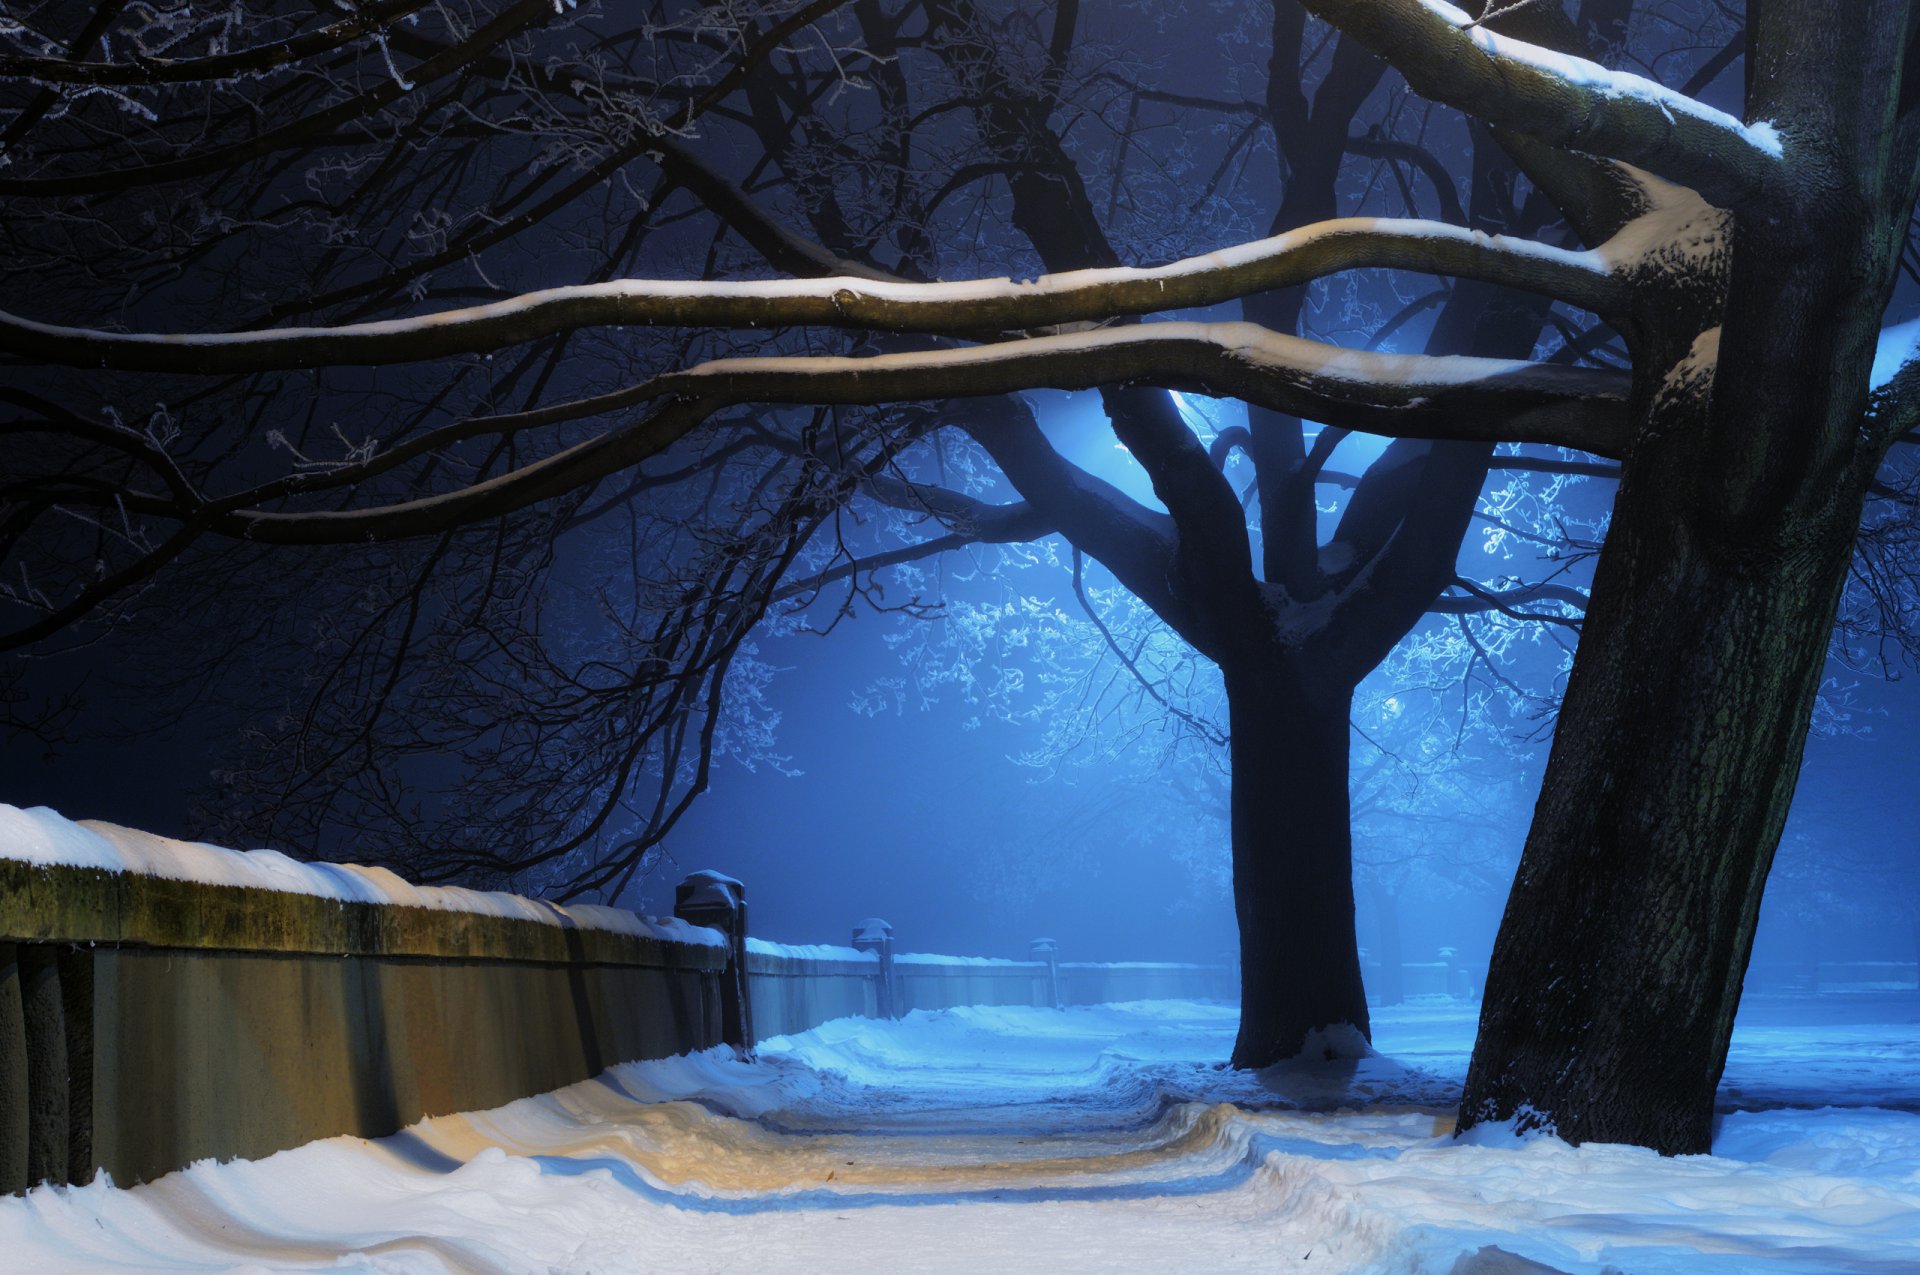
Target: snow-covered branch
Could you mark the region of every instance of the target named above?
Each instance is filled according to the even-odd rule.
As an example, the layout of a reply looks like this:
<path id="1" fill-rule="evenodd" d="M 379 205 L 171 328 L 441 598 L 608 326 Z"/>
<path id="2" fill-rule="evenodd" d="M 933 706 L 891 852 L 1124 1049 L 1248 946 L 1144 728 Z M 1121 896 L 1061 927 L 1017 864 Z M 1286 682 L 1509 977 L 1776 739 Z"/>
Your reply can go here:
<path id="1" fill-rule="evenodd" d="M 1326 221 L 1284 234 L 1155 267 L 1076 270 L 1025 281 L 994 279 L 917 284 L 851 277 L 741 282 L 621 280 L 536 291 L 494 303 L 408 318 L 343 325 L 200 334 L 121 333 L 44 324 L 0 311 L 0 350 L 47 363 L 126 370 L 225 374 L 335 365 L 391 364 L 491 351 L 586 327 L 607 325 L 752 328 L 822 326 L 901 332 L 979 333 L 1027 330 L 1209 306 L 1359 268 L 1392 268 L 1478 279 L 1547 295 L 1599 314 L 1618 314 L 1627 300 L 1620 264 L 1604 251 L 1570 251 L 1428 221 L 1357 218 Z"/>
<path id="2" fill-rule="evenodd" d="M 597 481 L 660 454 L 721 408 L 747 403 L 846 405 L 998 395 L 1045 387 L 1075 389 L 1122 384 L 1159 385 L 1254 403 L 1351 429 L 1387 435 L 1545 443 L 1616 457 L 1625 446 L 1627 375 L 1620 373 L 1511 361 L 1353 351 L 1275 333 L 1254 324 L 1168 322 L 1032 338 L 987 346 L 859 357 L 722 358 L 593 401 L 660 402 L 652 415 L 496 477 L 447 493 L 373 508 L 305 512 L 271 511 L 224 502 L 176 501 L 128 495 L 144 512 L 180 517 L 217 534 L 274 543 L 350 543 L 431 535 L 495 518 Z M 549 408 L 560 419 L 575 414 Z"/>
<path id="3" fill-rule="evenodd" d="M 255 540 L 288 543 L 345 543 L 436 534 L 507 513 L 599 479 L 660 453 L 722 407 L 755 402 L 847 405 L 998 395 L 1045 387 L 1079 389 L 1115 384 L 1155 384 L 1246 401 L 1348 428 L 1386 435 L 1546 443 L 1617 457 L 1625 445 L 1627 377 L 1624 373 L 1464 357 L 1410 356 L 1346 350 L 1272 332 L 1255 324 L 1171 322 L 1026 339 L 987 346 L 859 357 L 724 358 L 664 376 L 619 395 L 624 403 L 665 400 L 652 416 L 486 482 L 442 495 L 370 509 L 312 512 L 235 511 L 216 520 L 214 530 Z"/>
<path id="4" fill-rule="evenodd" d="M 223 147 L 210 147 L 132 168 L 98 168 L 65 175 L 21 177 L 0 174 L 0 194 L 12 198 L 49 198 L 104 194 L 228 172 L 238 166 L 292 147 L 313 145 L 336 130 L 387 107 L 418 88 L 459 73 L 506 40 L 547 21 L 560 12 L 550 0 L 516 0 L 465 39 L 409 69 L 406 80 L 392 75 L 362 92 L 242 142 Z"/>
<path id="5" fill-rule="evenodd" d="M 985 346 L 863 357 L 724 358 L 657 379 L 651 392 L 707 401 L 852 404 L 1003 394 L 1038 388 L 1081 389 L 1117 384 L 1152 385 L 1243 401 L 1346 428 L 1388 436 L 1546 443 L 1617 457 L 1626 445 L 1626 373 L 1493 359 L 1402 355 L 1355 351 L 1273 332 L 1255 323 L 1166 322 L 1024 339 Z"/>
<path id="6" fill-rule="evenodd" d="M 1307 9 L 1362 41 L 1398 68 L 1417 91 L 1485 121 L 1558 146 L 1626 162 L 1697 191 L 1716 206 L 1739 209 L 1765 196 L 1785 173 L 1781 137 L 1770 123 L 1747 124 L 1656 82 L 1498 34 L 1442 0 L 1303 0 Z"/>

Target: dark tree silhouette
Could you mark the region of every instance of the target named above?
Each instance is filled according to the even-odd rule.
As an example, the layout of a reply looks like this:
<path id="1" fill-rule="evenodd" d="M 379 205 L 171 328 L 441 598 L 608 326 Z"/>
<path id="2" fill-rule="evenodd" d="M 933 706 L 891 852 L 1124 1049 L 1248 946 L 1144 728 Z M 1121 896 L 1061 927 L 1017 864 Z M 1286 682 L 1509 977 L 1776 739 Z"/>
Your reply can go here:
<path id="1" fill-rule="evenodd" d="M 1024 401 L 779 427 L 745 415 L 721 423 L 739 437 L 665 473 L 633 470 L 712 426 L 721 399 L 649 382 L 582 396 L 564 342 L 587 325 L 887 325 L 932 334 L 1000 327 L 993 290 L 949 289 L 946 318 L 915 320 L 916 280 L 943 270 L 938 205 L 971 184 L 1003 189 L 1013 255 L 1059 271 L 1114 269 L 1125 254 L 1089 186 L 1147 198 L 1127 168 L 1136 140 L 1093 153 L 1054 123 L 1113 71 L 1090 60 L 1075 75 L 1077 9 L 1064 5 L 1044 27 L 952 0 L 922 9 L 853 5 L 849 23 L 814 28 L 821 7 L 732 34 L 745 55 L 704 68 L 712 82 L 662 120 L 630 107 L 617 121 L 703 217 L 783 273 L 836 278 L 831 288 L 737 284 L 687 292 L 674 314 L 622 284 L 561 288 L 445 321 L 339 321 L 407 305 L 425 281 L 498 238 L 532 196 L 510 186 L 478 192 L 489 213 L 406 265 L 317 262 L 349 283 L 280 287 L 247 336 L 127 345 L 105 355 L 23 319 L 7 329 L 12 350 L 38 360 L 245 379 L 249 393 L 288 400 L 289 368 L 469 360 L 365 399 L 407 422 L 375 447 L 317 459 L 315 428 L 286 444 L 297 465 L 211 499 L 212 464 L 172 439 L 133 433 L 34 397 L 19 427 L 118 451 L 52 451 L 49 472 L 19 487 L 22 533 L 79 511 L 94 533 L 108 504 L 141 520 L 125 566 L 87 580 L 88 546 L 68 544 L 69 591 L 15 638 L 46 635 L 204 541 L 293 547 L 427 541 L 365 625 L 328 631 L 321 690 L 278 741 L 276 782 L 237 772 L 233 788 L 262 796 L 257 835 L 314 834 L 353 788 L 357 855 L 373 844 L 420 876 L 534 872 L 555 892 L 618 889 L 705 784 L 740 646 L 771 603 L 955 546 L 1060 534 L 1108 569 L 1226 674 L 1235 773 L 1232 822 L 1246 1008 L 1236 1061 L 1257 1066 L 1295 1053 L 1310 1030 L 1368 1021 L 1353 927 L 1347 724 L 1354 686 L 1423 615 L 1581 601 L 1567 585 L 1454 591 L 1457 549 L 1489 466 L 1606 473 L 1591 461 L 1493 455 L 1492 432 L 1440 445 L 1405 437 L 1356 478 L 1328 467 L 1344 429 L 1308 434 L 1300 415 L 1387 418 L 1334 376 L 1263 399 L 1248 422 L 1202 445 L 1163 390 L 1125 385 L 1103 391 L 1114 430 L 1153 475 L 1165 515 L 1094 479 L 1053 449 Z M 1283 3 L 1268 23 L 1276 61 L 1263 98 L 1178 100 L 1160 105 L 1230 119 L 1219 174 L 1255 130 L 1273 145 L 1274 228 L 1317 223 L 1259 248 L 1252 272 L 1172 269 L 1130 288 L 1146 309 L 1236 301 L 1269 332 L 1299 331 L 1310 281 L 1346 264 L 1431 267 L 1487 253 L 1475 231 L 1538 230 L 1555 215 L 1483 136 L 1473 148 L 1465 203 L 1438 155 L 1361 114 L 1387 77 L 1387 64 L 1336 36 L 1323 75 L 1304 9 Z M 299 118 L 246 141 L 216 144 L 165 95 L 204 158 L 97 165 L 89 175 L 49 149 L 44 172 L 7 188 L 54 224 L 80 207 L 117 229 L 145 188 L 244 175 L 242 199 L 271 202 L 292 166 L 316 164 L 308 119 L 383 109 L 465 48 L 474 77 L 446 81 L 462 126 L 494 95 L 484 117 L 531 145 L 569 125 L 615 132 L 569 78 L 495 66 L 521 27 L 426 44 L 383 10 L 257 48 L 247 68 L 302 67 L 369 37 L 424 59 L 335 105 L 299 101 Z M 505 579 L 622 501 L 645 505 L 638 557 L 667 556 L 676 519 L 709 522 L 704 551 L 661 573 L 616 659 L 571 660 L 538 639 L 539 615 Z M 414 167 L 504 171 L 431 110 L 413 109 L 415 137 L 341 164 L 360 183 L 317 219 L 347 245 L 371 239 L 419 185 Z M 1520 359 L 1534 350 L 1547 304 L 1469 282 L 1406 306 L 1395 327 L 1437 306 L 1430 347 Z M 1408 205 L 1423 176 L 1434 208 L 1460 227 L 1427 240 L 1337 221 L 1342 173 L 1392 171 Z M 855 498 L 929 516 L 943 532 L 802 571 L 790 567 Z M 438 401 L 486 353 L 544 341 L 534 388 L 517 409 L 434 419 Z M 1023 500 L 994 506 L 912 470 L 901 452 L 944 424 L 970 435 Z M 746 146 L 793 184 L 798 230 L 741 176 L 708 166 L 682 133 L 702 111 L 736 114 Z M 865 55 L 878 124 L 825 111 L 819 63 L 773 55 L 805 30 Z M 16 59 L 14 70 L 52 82 L 196 84 L 194 59 L 114 66 Z M 725 487 L 756 492 L 724 527 L 699 510 L 726 462 L 743 452 L 787 463 Z M 451 813 L 423 810 L 407 778 L 449 751 L 473 763 Z M 1486 400 L 1503 416 L 1553 399 L 1558 372 L 1516 372 Z M 992 378 L 969 369 L 906 392 L 932 399 L 992 391 Z M 405 677 L 430 683 L 435 712 L 383 712 Z M 560 428 L 646 405 L 654 414 L 572 442 Z M 1453 387 L 1413 383 L 1400 391 L 1414 414 L 1440 412 Z M 436 664 L 415 634 L 434 616 L 461 615 Z M 609 840 L 621 804 L 651 775 L 652 808 Z M 1317 503 L 1344 484 L 1354 492 L 1323 544 Z M 1120 219 L 1131 238 L 1176 235 L 1159 213 Z M 447 483 L 433 469 L 456 457 L 485 480 Z M 631 57 L 658 88 L 677 59 Z M 544 428 L 553 440 L 538 460 L 507 459 Z M 1246 497 L 1224 474 L 1236 455 L 1252 464 Z M 899 187 L 881 198 L 863 187 L 876 163 Z M 1129 129 L 1156 94 L 1127 85 Z M 893 359 L 947 345 L 895 338 Z M 320 328 L 265 327 L 312 314 L 336 320 Z M 953 149 L 916 172 L 913 147 Z M 476 574 L 489 582 L 479 604 L 459 592 Z M 199 70 L 229 76 L 235 55 L 220 54 Z M 966 127 L 943 133 L 917 121 L 957 117 Z M 194 440 L 233 462 L 211 428 Z M 77 459 L 93 481 L 77 490 L 66 468 Z"/>
<path id="2" fill-rule="evenodd" d="M 1498 945 L 1462 1119 L 1551 1123 L 1563 1135 L 1702 1151 L 1766 872 L 1784 818 L 1863 504 L 1890 446 L 1913 428 L 1920 374 L 1880 332 L 1920 174 L 1920 98 L 1902 81 L 1920 17 L 1905 0 L 1748 5 L 1746 123 L 1666 87 L 1553 51 L 1620 24 L 1620 7 L 1494 6 L 1482 22 L 1435 0 L 1305 0 L 1339 35 L 1312 46 L 1293 6 L 1277 5 L 1266 103 L 1244 105 L 1274 133 L 1288 177 L 1276 235 L 1160 267 L 1126 268 L 1056 118 L 1070 113 L 1077 7 L 994 20 L 954 0 L 892 11 L 864 2 L 828 33 L 825 5 L 715 34 L 699 24 L 575 30 L 567 57 L 540 59 L 526 31 L 554 16 L 544 0 L 444 32 L 296 25 L 252 51 L 247 69 L 295 68 L 112 138 L 79 104 L 137 97 L 142 75 L 193 76 L 188 61 L 85 62 L 114 10 L 53 55 L 0 65 L 42 87 L 14 116 L 0 196 L 47 210 L 22 232 L 41 261 L 71 236 L 93 300 L 69 323 L 0 316 L 0 349 L 90 374 L 13 398 L 58 459 L 9 485 L 8 544 L 66 534 L 62 589 L 29 580 L 14 597 L 41 610 L 15 641 L 53 634 L 207 541 L 306 547 L 414 540 L 469 545 L 476 526 L 550 546 L 622 480 L 653 488 L 689 448 L 709 474 L 718 420 L 795 464 L 767 470 L 703 569 L 627 683 L 574 677 L 580 695 L 628 703 L 661 686 L 709 695 L 790 565 L 855 493 L 934 516 L 958 543 L 1064 534 L 1223 669 L 1230 701 L 1236 879 L 1247 991 L 1237 1063 L 1255 1066 L 1292 1053 L 1315 1026 L 1366 1023 L 1352 938 L 1346 704 L 1357 681 L 1443 592 L 1494 443 L 1548 444 L 1620 462 L 1623 483 L 1536 816 Z M 594 190 L 643 155 L 659 174 L 646 208 L 681 190 L 788 279 L 661 282 L 623 277 L 624 243 L 589 281 L 460 307 L 424 286 L 575 185 Z M 1490 148 L 1476 146 L 1470 222 L 1324 218 L 1349 127 L 1383 71 L 1366 48 L 1498 139 L 1540 200 L 1496 210 L 1481 195 L 1507 187 Z M 168 430 L 72 409 L 106 372 L 184 375 L 282 411 L 300 368 L 401 413 L 384 447 L 311 463 L 319 421 L 293 446 L 294 473 L 212 486 L 245 430 L 207 419 L 181 449 Z M 248 219 L 336 236 L 306 254 L 394 260 L 367 280 L 290 289 L 221 336 L 113 330 L 98 299 L 119 255 L 156 278 L 246 265 L 223 231 Z M 1458 279 L 1425 357 L 1356 351 L 1297 336 L 1300 287 L 1338 272 L 1384 268 Z M 1015 391 L 1100 388 L 1115 435 L 1149 474 L 1164 515 L 1091 478 L 1054 450 Z M 983 185 L 1050 276 L 937 283 L 954 192 Z M 973 437 L 1023 499 L 1006 506 L 926 483 L 902 451 L 948 423 Z M 1341 429 L 1399 439 L 1362 477 L 1330 541 L 1314 535 L 1311 489 Z M 1626 341 L 1630 370 L 1529 359 L 1548 302 L 1600 318 Z M 411 202 L 422 186 L 464 190 L 477 147 L 504 135 L 525 149 L 530 176 L 487 165 L 498 192 L 479 218 Z M 1177 415 L 1166 388 L 1246 401 L 1251 427 L 1206 446 Z M 856 55 L 869 64 L 881 126 L 848 135 L 823 114 Z M 965 398 L 976 406 L 894 416 L 824 410 L 793 432 L 735 412 L 746 405 L 833 408 Z M 744 172 L 704 162 L 685 139 L 698 118 L 737 120 L 756 142 Z M 214 208 L 171 192 L 239 173 L 249 194 L 210 238 L 186 225 Z M 1223 459 L 1238 448 L 1254 461 L 1262 561 Z M 918 145 L 962 150 L 940 189 L 909 182 Z M 776 168 L 810 236 L 754 198 Z M 137 298 L 112 312 L 127 327 L 187 331 Z M 400 207 L 427 248 L 367 243 Z M 821 59 L 784 75 L 754 70 L 804 42 L 817 37 Z M 1241 301 L 1244 319 L 1131 320 Z M 562 371 L 590 339 L 608 352 L 584 385 Z M 461 377 L 489 383 L 477 412 L 446 408 Z M 1538 239 L 1550 204 L 1589 248 Z M 651 830 L 589 875 L 617 883 Z M 643 328 L 689 334 L 635 359 Z M 532 349 L 502 384 L 487 356 Z M 834 331 L 874 334 L 863 347 L 811 343 Z M 616 766 L 597 789 L 617 802 L 630 773 Z M 644 709 L 669 735 L 695 718 Z M 1450 604 L 1514 606 L 1538 590 Z M 95 211 L 127 198 L 148 220 Z M 847 197 L 864 180 L 887 213 Z M 1330 66 L 1310 95 L 1301 67 Z M 1301 418 L 1330 425 L 1308 446 Z"/>

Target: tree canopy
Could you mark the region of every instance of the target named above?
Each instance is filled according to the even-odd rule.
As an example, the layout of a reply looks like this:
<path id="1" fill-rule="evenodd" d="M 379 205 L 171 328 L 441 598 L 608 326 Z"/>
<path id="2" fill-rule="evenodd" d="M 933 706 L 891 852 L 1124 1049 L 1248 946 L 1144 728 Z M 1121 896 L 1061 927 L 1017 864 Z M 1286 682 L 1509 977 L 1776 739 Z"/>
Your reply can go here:
<path id="1" fill-rule="evenodd" d="M 1622 0 L 1455 8 L 1438 0 L 1309 0 L 1213 17 L 1155 9 L 1153 33 L 1065 1 L 1044 13 L 959 0 L 655 7 L 643 18 L 552 4 L 369 5 L 325 22 L 293 4 L 248 18 L 107 4 L 87 13 L 46 4 L 4 31 L 8 310 L 0 318 L 9 434 L 31 438 L 0 513 L 13 647 L 40 649 L 84 620 L 135 625 L 150 598 L 234 649 L 286 649 L 282 600 L 301 595 L 305 687 L 264 741 L 249 818 L 317 840 L 341 816 L 390 828 L 390 857 L 448 875 L 543 873 L 560 891 L 618 891 L 704 785 L 715 750 L 764 748 L 751 634 L 769 616 L 839 582 L 886 606 L 873 573 L 950 548 L 1062 536 L 1222 672 L 1235 783 L 1230 800 L 1246 998 L 1238 1063 L 1288 1057 L 1315 1026 L 1367 1023 L 1353 936 L 1348 710 L 1358 683 L 1433 609 L 1573 618 L 1584 592 L 1562 580 L 1462 581 L 1456 558 L 1490 468 L 1623 478 L 1495 967 L 1463 1120 L 1520 1119 L 1682 1151 L 1702 1145 L 1759 904 L 1869 497 L 1901 494 L 1885 462 L 1920 414 L 1912 329 L 1879 330 L 1902 265 L 1920 165 L 1920 116 L 1905 80 L 1920 13 L 1903 0 L 1748 7 L 1744 28 L 1713 7 L 1634 70 Z M 1056 447 L 1024 391 L 1092 390 L 1151 493 L 1129 494 Z M 1392 439 L 1322 527 L 1332 454 L 1356 431 Z M 1902 516 L 1870 516 L 1866 574 L 1898 579 Z M 1204 437 L 1179 410 L 1179 394 L 1238 400 L 1247 420 Z M 465 770 L 453 796 L 427 811 L 414 783 L 452 755 Z M 1699 97 L 1738 59 L 1747 75 L 1738 115 Z M 1899 635 L 1908 610 L 1890 602 L 1868 624 Z"/>

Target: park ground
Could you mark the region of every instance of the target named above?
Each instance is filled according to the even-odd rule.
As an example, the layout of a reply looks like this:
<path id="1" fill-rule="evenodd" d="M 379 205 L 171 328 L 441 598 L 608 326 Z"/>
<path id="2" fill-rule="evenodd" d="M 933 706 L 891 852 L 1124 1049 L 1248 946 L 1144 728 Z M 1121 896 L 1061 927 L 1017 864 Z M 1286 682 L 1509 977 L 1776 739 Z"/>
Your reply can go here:
<path id="1" fill-rule="evenodd" d="M 1226 1071 L 1236 1012 L 1217 1003 L 1151 1002 L 1067 1009 L 980 1008 L 914 1013 L 899 1022 L 847 1019 L 764 1043 L 751 1063 L 722 1050 L 616 1067 L 594 1080 L 486 1112 L 431 1119 L 384 1140 L 333 1138 L 256 1161 L 204 1162 L 141 1187 L 43 1188 L 0 1204 L 0 1269 L 41 1272 L 353 1270 L 398 1273 L 826 1272 L 1329 1271 L 1499 1275 L 1510 1273 L 1920 1272 L 1920 994 L 1888 990 L 1814 999 L 1748 1000 L 1725 1079 L 1713 1155 L 1677 1158 L 1488 1128 L 1456 1141 L 1452 1110 L 1471 1045 L 1475 1006 L 1443 1001 L 1380 1010 L 1374 1054 L 1290 1064 L 1256 1075 Z"/>

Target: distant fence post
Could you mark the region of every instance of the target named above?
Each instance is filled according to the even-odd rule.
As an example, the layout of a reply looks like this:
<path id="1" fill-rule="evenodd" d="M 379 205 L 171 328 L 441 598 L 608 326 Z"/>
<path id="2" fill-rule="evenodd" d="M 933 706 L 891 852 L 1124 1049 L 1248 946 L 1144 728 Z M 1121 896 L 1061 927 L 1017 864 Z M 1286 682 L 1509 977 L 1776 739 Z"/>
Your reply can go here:
<path id="1" fill-rule="evenodd" d="M 876 1016 L 883 1019 L 892 1019 L 898 1017 L 895 993 L 893 927 L 881 918 L 869 917 L 858 923 L 853 930 L 851 944 L 858 951 L 876 953 L 879 967 L 876 989 Z"/>
<path id="2" fill-rule="evenodd" d="M 1044 961 L 1047 967 L 1047 1002 L 1051 1008 L 1062 1009 L 1062 1003 L 1057 956 L 1057 942 L 1050 938 L 1043 937 L 1030 940 L 1030 955 L 1034 961 Z"/>
<path id="3" fill-rule="evenodd" d="M 746 963 L 747 913 L 742 882 L 711 870 L 691 873 L 676 887 L 674 915 L 690 924 L 715 928 L 727 937 L 727 963 L 721 977 L 721 1042 L 749 1052 L 755 1047 Z"/>
<path id="4" fill-rule="evenodd" d="M 1440 947 L 1439 952 L 1440 960 L 1444 966 L 1445 979 L 1443 989 L 1447 995 L 1468 1000 L 1475 999 L 1472 975 L 1470 971 L 1458 962 L 1458 949 L 1451 947 Z"/>

